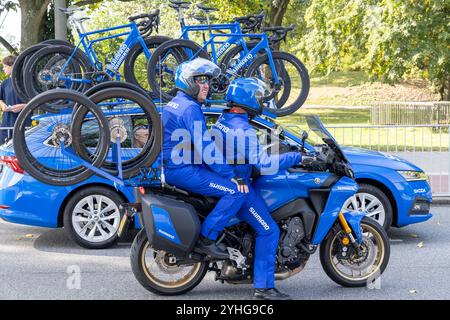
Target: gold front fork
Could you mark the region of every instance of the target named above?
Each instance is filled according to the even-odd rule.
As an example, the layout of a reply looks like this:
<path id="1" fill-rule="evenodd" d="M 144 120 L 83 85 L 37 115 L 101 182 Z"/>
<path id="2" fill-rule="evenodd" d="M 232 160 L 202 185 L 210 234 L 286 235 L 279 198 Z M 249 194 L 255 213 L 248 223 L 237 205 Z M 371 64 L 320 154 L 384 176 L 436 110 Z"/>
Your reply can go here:
<path id="1" fill-rule="evenodd" d="M 348 236 L 342 239 L 342 243 L 345 245 L 348 245 L 351 241 L 352 245 L 357 246 L 356 240 L 353 236 L 352 231 L 345 218 L 341 211 L 338 216 L 338 219 L 341 226 L 344 231 L 347 235 Z"/>

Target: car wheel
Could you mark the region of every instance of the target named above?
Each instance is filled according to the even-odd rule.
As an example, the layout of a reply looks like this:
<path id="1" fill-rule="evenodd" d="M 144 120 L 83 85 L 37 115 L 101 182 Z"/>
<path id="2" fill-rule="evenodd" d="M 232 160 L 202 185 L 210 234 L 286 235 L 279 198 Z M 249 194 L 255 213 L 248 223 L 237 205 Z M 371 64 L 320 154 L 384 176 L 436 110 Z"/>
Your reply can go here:
<path id="1" fill-rule="evenodd" d="M 105 187 L 94 186 L 96 187 L 88 187 L 79 191 L 72 196 L 65 207 L 64 214 L 64 227 L 70 238 L 83 247 L 91 249 L 99 249 L 108 248 L 117 242 L 117 233 L 120 222 L 121 216 L 119 209 L 120 204 L 124 202 L 119 194 Z"/>
<path id="2" fill-rule="evenodd" d="M 387 231 L 391 225 L 393 217 L 393 213 L 392 206 L 387 196 L 378 188 L 372 185 L 368 184 L 359 184 L 359 188 L 357 193 L 346 201 L 343 206 L 344 210 L 366 210 L 367 214 L 366 216 L 371 218 L 378 222 Z"/>

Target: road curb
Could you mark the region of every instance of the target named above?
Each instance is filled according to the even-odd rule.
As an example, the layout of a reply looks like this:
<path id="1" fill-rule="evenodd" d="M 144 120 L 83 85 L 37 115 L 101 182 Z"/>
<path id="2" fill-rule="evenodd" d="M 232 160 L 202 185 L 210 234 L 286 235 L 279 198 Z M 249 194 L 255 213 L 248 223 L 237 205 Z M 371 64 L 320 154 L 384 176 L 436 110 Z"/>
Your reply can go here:
<path id="1" fill-rule="evenodd" d="M 450 197 L 435 197 L 437 198 L 433 198 L 432 203 L 432 205 L 446 205 L 450 204 Z"/>

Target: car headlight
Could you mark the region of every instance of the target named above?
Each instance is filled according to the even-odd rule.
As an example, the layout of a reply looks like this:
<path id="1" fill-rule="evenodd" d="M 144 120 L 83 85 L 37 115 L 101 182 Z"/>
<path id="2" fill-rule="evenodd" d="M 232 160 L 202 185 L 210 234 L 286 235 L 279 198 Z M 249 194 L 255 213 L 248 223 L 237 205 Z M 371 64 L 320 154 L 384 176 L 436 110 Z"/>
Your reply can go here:
<path id="1" fill-rule="evenodd" d="M 427 174 L 426 174 L 422 171 L 396 171 L 401 175 L 408 181 L 421 181 L 419 180 L 429 181 L 429 178 Z"/>

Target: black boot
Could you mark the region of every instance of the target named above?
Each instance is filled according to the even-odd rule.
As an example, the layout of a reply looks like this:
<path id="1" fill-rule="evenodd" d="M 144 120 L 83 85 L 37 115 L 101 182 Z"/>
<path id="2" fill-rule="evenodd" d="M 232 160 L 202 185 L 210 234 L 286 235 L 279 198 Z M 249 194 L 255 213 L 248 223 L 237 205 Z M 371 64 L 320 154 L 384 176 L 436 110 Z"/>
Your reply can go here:
<path id="1" fill-rule="evenodd" d="M 256 299 L 269 300 L 292 300 L 290 296 L 281 292 L 274 288 L 269 288 L 271 289 L 255 289 L 254 292 L 254 296 Z"/>
<path id="2" fill-rule="evenodd" d="M 200 237 L 194 250 L 199 253 L 201 253 L 211 257 L 224 260 L 229 258 L 229 254 L 225 246 L 221 245 L 217 246 L 214 240 L 208 239 L 210 238 Z"/>

